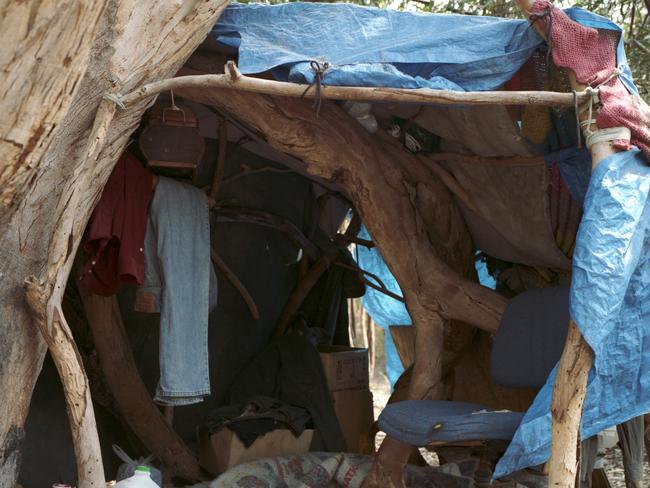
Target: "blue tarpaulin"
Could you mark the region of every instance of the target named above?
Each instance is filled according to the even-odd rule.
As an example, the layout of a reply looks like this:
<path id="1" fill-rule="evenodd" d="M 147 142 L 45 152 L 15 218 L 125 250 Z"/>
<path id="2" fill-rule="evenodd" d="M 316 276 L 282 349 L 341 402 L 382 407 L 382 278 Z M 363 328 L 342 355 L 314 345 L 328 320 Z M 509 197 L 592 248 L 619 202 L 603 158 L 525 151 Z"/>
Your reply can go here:
<path id="1" fill-rule="evenodd" d="M 573 258 L 573 270 L 571 288 L 571 315 L 595 354 L 595 363 L 589 376 L 581 427 L 582 438 L 587 438 L 605 429 L 650 411 L 650 167 L 639 150 L 633 150 L 612 156 L 601 162 L 593 173 L 587 194 Z M 550 450 L 551 416 L 550 410 L 555 373 L 554 369 L 525 416 L 506 454 L 497 465 L 495 478 L 526 467 L 548 461 Z"/>
<path id="2" fill-rule="evenodd" d="M 463 15 L 411 13 L 345 4 L 296 3 L 269 6 L 264 4 L 232 4 L 224 12 L 211 34 L 218 42 L 239 49 L 238 67 L 243 74 L 251 74 L 272 70 L 279 80 L 301 83 L 313 83 L 314 74 L 310 67 L 310 61 L 328 62 L 330 66 L 324 77 L 324 84 L 343 86 L 385 86 L 389 87 L 447 89 L 464 91 L 496 89 L 511 78 L 541 43 L 541 39 L 525 20 Z M 607 19 L 578 8 L 564 10 L 572 18 L 585 25 L 621 32 L 620 27 Z M 629 90 L 636 93 L 627 63 L 621 38 L 617 53 L 619 65 L 623 71 L 621 78 Z"/>
<path id="3" fill-rule="evenodd" d="M 314 76 L 309 63 L 313 60 L 330 63 L 324 78 L 324 84 L 354 86 L 387 86 L 407 88 L 423 87 L 458 90 L 490 90 L 502 86 L 527 60 L 542 40 L 526 21 L 500 19 L 489 17 L 408 13 L 344 4 L 290 3 L 272 6 L 257 4 L 235 4 L 227 8 L 212 32 L 220 42 L 239 49 L 238 67 L 243 74 L 273 70 L 280 79 L 311 84 Z M 481 42 L 468 43 L 470 38 Z"/>
<path id="4" fill-rule="evenodd" d="M 386 372 L 392 389 L 404 369 L 391 336 L 388 327 L 392 325 L 410 325 L 412 322 L 404 303 L 369 287 L 362 299 L 363 306 L 370 316 L 375 324 L 384 329 L 385 337 Z M 387 290 L 388 290 L 402 297 L 402 292 L 399 285 L 385 263 L 377 247 L 367 248 L 359 245 L 356 249 L 355 257 L 361 269 L 369 271 L 379 278 Z M 358 236 L 364 239 L 372 239 L 363 226 Z"/>
<path id="5" fill-rule="evenodd" d="M 407 13 L 341 4 L 292 3 L 280 5 L 235 4 L 228 7 L 211 33 L 221 43 L 238 49 L 240 70 L 246 74 L 271 70 L 279 80 L 312 83 L 311 61 L 330 63 L 324 78 L 325 84 L 355 86 L 421 87 L 460 90 L 490 90 L 499 88 L 522 66 L 542 41 L 526 21 L 469 16 Z M 595 363 L 590 375 L 582 423 L 583 438 L 650 410 L 650 189 L 650 168 L 637 149 L 610 157 L 595 168 L 585 197 L 585 161 L 576 150 L 566 152 L 566 158 L 554 155 L 549 162 L 558 163 L 577 200 L 584 200 L 584 217 L 579 229 L 573 263 L 571 314 L 595 353 Z M 527 413 L 508 450 L 497 467 L 497 476 L 547 461 L 550 450 L 550 402 L 554 372 Z M 370 291 L 363 301 L 375 321 L 383 326 L 411 323 L 405 308 L 400 302 Z M 377 251 L 359 249 L 359 263 L 380 277 L 389 289 L 400 294 L 399 287 Z M 584 25 L 621 32 L 619 27 L 608 20 L 580 9 L 567 9 L 567 15 Z M 630 92 L 636 93 L 625 57 L 622 36 L 616 52 L 622 80 Z"/>

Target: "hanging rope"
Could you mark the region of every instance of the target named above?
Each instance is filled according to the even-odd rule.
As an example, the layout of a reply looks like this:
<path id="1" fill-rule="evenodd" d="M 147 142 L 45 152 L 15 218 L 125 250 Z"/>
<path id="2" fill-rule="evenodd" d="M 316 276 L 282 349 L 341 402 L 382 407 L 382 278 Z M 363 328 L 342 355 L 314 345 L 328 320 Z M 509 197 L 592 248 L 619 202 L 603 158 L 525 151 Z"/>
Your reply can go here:
<path id="1" fill-rule="evenodd" d="M 582 139 L 581 126 L 579 116 L 580 114 L 577 94 L 576 90 L 572 90 L 574 108 L 574 112 L 576 120 L 577 147 L 582 148 Z"/>
<path id="2" fill-rule="evenodd" d="M 314 75 L 314 81 L 306 88 L 301 97 L 302 99 L 306 95 L 311 88 L 315 86 L 315 98 L 312 107 L 316 112 L 316 118 L 318 118 L 322 102 L 322 96 L 321 89 L 325 72 L 329 69 L 329 63 L 325 62 L 321 63 L 312 59 L 310 62 L 310 67 Z"/>
<path id="3" fill-rule="evenodd" d="M 596 143 L 618 140 L 625 140 L 629 141 L 631 137 L 631 132 L 629 128 L 625 127 L 614 127 L 596 130 L 591 130 L 591 125 L 596 124 L 597 120 L 593 116 L 594 109 L 598 110 L 600 105 L 599 92 L 599 88 L 608 83 L 613 79 L 622 73 L 622 69 L 617 66 L 605 80 L 598 84 L 595 88 L 587 87 L 585 91 L 590 95 L 589 101 L 578 111 L 581 113 L 587 112 L 587 118 L 579 123 L 583 129 L 585 136 L 585 144 L 589 150 Z"/>

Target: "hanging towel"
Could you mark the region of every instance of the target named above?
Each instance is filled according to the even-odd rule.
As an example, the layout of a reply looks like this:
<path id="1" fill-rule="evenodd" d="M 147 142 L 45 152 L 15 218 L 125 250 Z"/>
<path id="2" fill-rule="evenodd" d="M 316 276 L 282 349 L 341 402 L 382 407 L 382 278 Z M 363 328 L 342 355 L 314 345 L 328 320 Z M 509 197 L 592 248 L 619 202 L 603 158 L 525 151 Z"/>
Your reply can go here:
<path id="1" fill-rule="evenodd" d="M 160 313 L 160 344 L 159 348 L 160 378 L 154 399 L 160 405 L 186 405 L 201 402 L 210 392 L 208 346 L 208 313 L 216 304 L 216 276 L 210 260 L 210 232 L 207 196 L 196 187 L 160 176 L 151 204 L 145 241 L 145 264 L 144 283 L 138 289 L 136 299 L 136 310 Z"/>

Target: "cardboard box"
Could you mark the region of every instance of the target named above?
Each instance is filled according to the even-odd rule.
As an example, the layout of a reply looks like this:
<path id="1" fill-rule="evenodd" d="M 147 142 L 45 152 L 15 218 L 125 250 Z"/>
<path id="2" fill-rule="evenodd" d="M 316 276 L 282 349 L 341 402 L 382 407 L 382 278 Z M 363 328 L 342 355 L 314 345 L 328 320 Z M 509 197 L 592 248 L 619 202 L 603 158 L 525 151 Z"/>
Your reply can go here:
<path id="1" fill-rule="evenodd" d="M 321 360 L 330 392 L 349 389 L 361 389 L 368 390 L 369 386 L 368 351 L 363 348 L 355 348 L 344 346 L 320 346 L 319 351 Z"/>
<path id="2" fill-rule="evenodd" d="M 340 390 L 331 393 L 334 403 L 334 409 L 347 445 L 347 452 L 370 454 L 374 454 L 374 437 L 375 433 L 374 422 L 373 395 L 368 389 L 354 389 L 352 390 Z"/>
<path id="3" fill-rule="evenodd" d="M 239 464 L 265 458 L 305 453 L 309 451 L 314 433 L 313 429 L 306 429 L 298 438 L 288 429 L 278 429 L 257 438 L 250 447 L 246 448 L 236 434 L 226 427 L 211 435 L 204 433 L 199 437 L 199 464 L 210 473 L 216 476 Z"/>

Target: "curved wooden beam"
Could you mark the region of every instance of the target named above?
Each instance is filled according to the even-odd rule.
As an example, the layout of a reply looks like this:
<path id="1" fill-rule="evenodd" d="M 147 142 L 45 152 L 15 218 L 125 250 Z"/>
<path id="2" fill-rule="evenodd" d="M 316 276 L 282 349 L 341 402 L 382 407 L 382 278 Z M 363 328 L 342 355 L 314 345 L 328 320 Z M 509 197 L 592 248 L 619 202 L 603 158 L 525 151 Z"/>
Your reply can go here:
<path id="1" fill-rule="evenodd" d="M 259 320 L 260 316 L 258 308 L 254 300 L 246 288 L 241 281 L 219 255 L 213 247 L 211 250 L 211 259 L 217 268 L 219 269 L 232 285 L 239 293 L 246 304 L 253 319 L 255 320 Z"/>
<path id="2" fill-rule="evenodd" d="M 375 134 L 371 138 L 355 120 L 334 104 L 323 103 L 319 119 L 315 118 L 308 100 L 276 99 L 238 91 L 216 90 L 178 90 L 179 95 L 224 110 L 264 134 L 271 147 L 303 159 L 310 173 L 339 183 L 354 201 L 376 244 L 404 291 L 406 302 L 413 317 L 413 307 L 419 306 L 424 321 L 429 324 L 431 314 L 438 312 L 446 319 L 459 320 L 493 332 L 497 329 L 508 300 L 499 294 L 463 277 L 471 266 L 471 241 L 458 207 L 444 185 L 413 155 L 399 147 L 389 135 Z M 229 210 L 225 207 L 217 209 L 220 219 L 227 217 Z"/>
<path id="3" fill-rule="evenodd" d="M 91 294 L 80 285 L 79 290 L 104 376 L 115 402 L 118 411 L 143 445 L 163 463 L 166 472 L 173 477 L 181 478 L 189 482 L 198 482 L 205 479 L 195 457 L 176 433 L 153 401 L 139 374 L 122 319 L 117 300 L 113 297 L 109 298 Z"/>
<path id="4" fill-rule="evenodd" d="M 104 488 L 105 478 L 100 447 L 90 389 L 81 358 L 71 332 L 60 307 L 55 307 L 51 321 L 47 317 L 47 307 L 51 294 L 47 286 L 32 277 L 26 280 L 25 285 L 26 299 L 34 315 L 34 320 L 48 345 L 49 350 L 60 377 L 63 388 L 77 466 L 78 480 L 80 488 Z"/>
<path id="5" fill-rule="evenodd" d="M 299 280 L 289 297 L 282 311 L 274 332 L 273 337 L 279 337 L 283 335 L 291 320 L 299 310 L 301 305 L 320 278 L 329 268 L 333 258 L 330 256 L 324 255 L 315 262 Z"/>
<path id="6" fill-rule="evenodd" d="M 311 259 L 317 259 L 319 256 L 319 251 L 317 246 L 311 242 L 297 226 L 288 220 L 268 212 L 262 210 L 244 207 L 220 206 L 215 206 L 210 209 L 216 214 L 218 222 L 243 222 L 273 228 L 281 232 L 285 233 L 287 237 Z"/>

